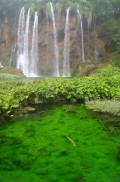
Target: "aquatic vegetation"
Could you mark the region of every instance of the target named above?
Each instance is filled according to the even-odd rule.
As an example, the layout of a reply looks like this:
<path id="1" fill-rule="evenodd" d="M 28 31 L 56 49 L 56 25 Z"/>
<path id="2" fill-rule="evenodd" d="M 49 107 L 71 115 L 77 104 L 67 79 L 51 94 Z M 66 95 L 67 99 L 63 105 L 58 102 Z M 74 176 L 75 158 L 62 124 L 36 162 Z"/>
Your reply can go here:
<path id="1" fill-rule="evenodd" d="M 80 181 L 91 182 L 109 182 L 118 182 L 120 174 L 119 145 L 120 135 L 109 135 L 104 129 L 100 122 L 97 122 L 92 116 L 90 112 L 86 110 L 85 106 L 79 105 L 73 105 L 73 109 L 75 107 L 75 113 L 64 110 L 70 105 L 44 105 L 39 108 L 39 113 L 35 112 L 28 117 L 15 120 L 16 121 L 9 122 L 0 126 L 0 182 L 14 182 L 12 181 L 22 182 L 20 181 L 27 182 L 31 181 L 38 182 L 55 182 L 53 181 L 62 182 L 67 182 L 65 181 L 74 182 Z"/>

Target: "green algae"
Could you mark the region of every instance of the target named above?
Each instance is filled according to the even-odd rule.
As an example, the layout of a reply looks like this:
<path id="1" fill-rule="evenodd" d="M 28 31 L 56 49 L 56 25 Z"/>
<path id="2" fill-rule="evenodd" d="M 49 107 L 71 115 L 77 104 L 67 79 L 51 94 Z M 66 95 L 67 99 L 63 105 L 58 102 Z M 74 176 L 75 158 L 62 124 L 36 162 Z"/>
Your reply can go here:
<path id="1" fill-rule="evenodd" d="M 44 105 L 39 108 L 39 112 L 35 112 L 24 118 L 20 118 L 8 123 L 6 123 L 0 126 L 0 182 L 15 182 L 13 181 L 22 182 L 84 182 L 116 182 L 120 181 L 120 153 L 119 149 L 120 143 L 120 135 L 109 135 L 109 133 L 105 131 L 103 125 L 95 119 L 92 115 L 84 106 L 80 105 Z M 76 146 L 76 148 L 73 144 L 68 138 L 68 137 L 73 141 Z"/>

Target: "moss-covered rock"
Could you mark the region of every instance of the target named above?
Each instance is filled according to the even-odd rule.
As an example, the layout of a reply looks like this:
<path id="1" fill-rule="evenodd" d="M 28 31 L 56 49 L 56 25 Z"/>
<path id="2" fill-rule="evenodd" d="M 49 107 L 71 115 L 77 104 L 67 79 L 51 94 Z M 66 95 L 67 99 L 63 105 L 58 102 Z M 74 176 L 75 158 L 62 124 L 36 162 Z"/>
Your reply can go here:
<path id="1" fill-rule="evenodd" d="M 24 76 L 22 72 L 22 71 L 12 67 L 0 67 L 0 80 L 11 79 L 17 79 L 25 77 Z"/>
<path id="2" fill-rule="evenodd" d="M 96 112 L 107 113 L 117 116 L 120 116 L 120 101 L 118 100 L 92 100 L 94 101 L 90 101 L 86 102 L 86 104 L 87 108 L 88 108 Z"/>

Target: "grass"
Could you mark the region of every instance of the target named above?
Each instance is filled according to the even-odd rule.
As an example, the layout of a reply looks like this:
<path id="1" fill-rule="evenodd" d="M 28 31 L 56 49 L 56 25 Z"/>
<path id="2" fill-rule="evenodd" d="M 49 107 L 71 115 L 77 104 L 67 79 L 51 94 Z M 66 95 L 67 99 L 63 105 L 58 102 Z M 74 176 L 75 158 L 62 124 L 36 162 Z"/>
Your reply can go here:
<path id="1" fill-rule="evenodd" d="M 45 105 L 40 107 L 38 113 L 34 113 L 23 118 L 20 118 L 8 123 L 2 124 L 0 127 L 0 182 L 44 182 L 118 182 L 120 179 L 120 152 L 119 148 L 120 144 L 120 135 L 109 135 L 104 129 L 103 125 L 94 119 L 90 112 L 88 112 L 84 106 L 80 105 Z M 75 145 L 74 147 L 73 142 Z"/>

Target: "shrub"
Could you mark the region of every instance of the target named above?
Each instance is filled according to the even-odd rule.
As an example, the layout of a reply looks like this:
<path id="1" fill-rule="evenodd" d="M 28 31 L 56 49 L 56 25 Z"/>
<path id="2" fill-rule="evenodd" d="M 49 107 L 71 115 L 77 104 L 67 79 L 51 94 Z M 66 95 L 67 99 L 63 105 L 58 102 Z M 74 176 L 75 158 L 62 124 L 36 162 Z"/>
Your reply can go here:
<path id="1" fill-rule="evenodd" d="M 104 77 L 110 77 L 114 75 L 115 76 L 116 75 L 120 75 L 120 68 L 119 68 L 115 66 L 109 65 L 109 66 L 102 68 L 98 68 L 93 75 L 95 76 Z"/>
<path id="2" fill-rule="evenodd" d="M 22 106 L 41 103 L 52 102 L 84 102 L 87 100 L 106 99 L 120 99 L 120 75 L 116 75 L 112 77 L 87 77 L 77 78 L 67 79 L 63 78 L 51 79 L 42 79 L 30 82 L 11 81 L 7 82 L 0 82 L 0 109 L 1 115 L 8 115 L 16 109 Z"/>
<path id="3" fill-rule="evenodd" d="M 114 67 L 115 66 L 119 67 L 120 69 L 120 51 L 119 53 L 117 52 L 113 54 L 113 58 L 112 59 Z"/>

